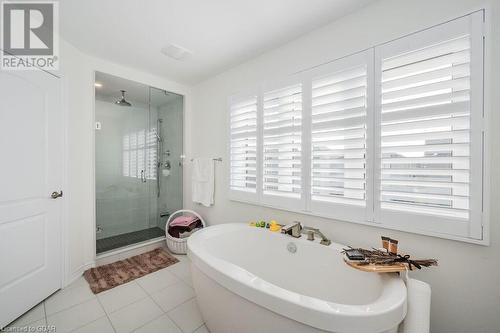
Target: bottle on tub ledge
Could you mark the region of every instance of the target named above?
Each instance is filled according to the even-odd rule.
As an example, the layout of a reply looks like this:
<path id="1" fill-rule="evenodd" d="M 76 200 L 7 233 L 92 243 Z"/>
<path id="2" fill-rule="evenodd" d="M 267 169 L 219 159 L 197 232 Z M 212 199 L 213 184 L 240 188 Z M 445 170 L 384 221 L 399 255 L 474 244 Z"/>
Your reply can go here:
<path id="1" fill-rule="evenodd" d="M 398 240 L 395 240 L 385 236 L 381 236 L 382 242 L 382 247 L 383 248 L 379 249 L 389 253 L 396 254 L 398 253 Z"/>

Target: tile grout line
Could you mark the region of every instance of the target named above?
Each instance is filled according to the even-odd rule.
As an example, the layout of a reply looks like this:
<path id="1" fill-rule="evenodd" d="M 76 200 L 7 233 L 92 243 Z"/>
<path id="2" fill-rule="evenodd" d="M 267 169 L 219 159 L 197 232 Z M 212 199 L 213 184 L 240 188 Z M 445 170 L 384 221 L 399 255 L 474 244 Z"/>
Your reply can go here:
<path id="1" fill-rule="evenodd" d="M 103 308 L 104 311 L 106 312 L 99 299 L 98 294 L 94 294 L 89 288 L 92 294 L 92 297 L 84 300 L 80 302 L 50 314 L 47 316 L 47 313 L 46 317 L 54 315 L 73 308 L 77 306 L 92 300 L 93 298 L 97 299 Z M 122 309 L 127 306 L 142 300 L 148 296 L 147 292 L 146 295 L 138 300 L 131 303 L 123 306 L 118 309 L 110 313 L 113 313 Z M 134 280 L 130 281 L 126 283 L 131 283 L 136 281 Z M 127 284 L 125 283 L 124 284 L 117 286 L 117 287 Z M 45 305 L 44 309 L 45 313 L 46 313 L 45 308 Z M 46 304 L 44 300 L 44 305 Z"/>
<path id="2" fill-rule="evenodd" d="M 194 329 L 193 333 L 206 324 L 205 323 L 204 321 L 200 326 L 195 329 Z"/>
<path id="3" fill-rule="evenodd" d="M 193 297 L 185 301 L 173 308 L 166 312 L 165 313 L 180 330 L 181 332 L 186 333 L 190 333 L 188 332 L 184 332 L 177 324 L 173 318 L 169 313 L 181 306 L 193 300 L 193 299 L 196 300 L 196 296 Z M 195 331 L 199 328 L 205 324 L 205 323 L 202 317 L 203 323 L 193 331 L 191 333 Z"/>
<path id="4" fill-rule="evenodd" d="M 44 301 L 43 301 L 39 303 L 42 307 L 44 312 L 44 316 L 41 318 L 31 321 L 30 322 L 23 325 L 21 326 L 26 327 L 31 327 L 31 325 L 43 319 L 45 322 L 45 326 L 49 325 L 47 323 L 47 321 L 45 311 Z M 8 327 L 22 327 L 20 326 L 12 326 L 13 323 L 17 321 L 30 312 L 38 305 L 35 305 L 34 307 L 24 313 L 6 326 L 2 329 L 0 329 L 0 332 L 7 332 L 6 329 Z"/>
<path id="5" fill-rule="evenodd" d="M 131 333 L 135 332 L 145 326 L 158 319 L 164 315 L 164 313 L 162 313 L 162 314 L 156 317 L 155 317 L 149 321 L 136 328 L 129 333 Z"/>
<path id="6" fill-rule="evenodd" d="M 76 331 L 80 329 L 97 321 L 105 317 L 106 316 L 102 316 L 89 322 L 83 325 L 73 329 L 67 333 L 71 333 Z"/>
<path id="7" fill-rule="evenodd" d="M 47 319 L 50 316 L 52 316 L 60 313 L 73 308 L 77 306 L 90 301 L 94 298 L 97 298 L 95 294 L 93 294 L 93 298 L 90 298 L 82 301 L 78 303 L 63 309 L 55 312 L 48 315 L 47 314 Z"/>
<path id="8" fill-rule="evenodd" d="M 99 320 L 105 317 L 106 316 L 102 316 L 96 319 L 86 323 L 73 329 L 69 331 L 69 333 L 74 332 L 82 328 L 83 328 L 88 325 L 97 321 L 98 320 Z M 57 328 L 56 329 L 57 331 Z"/>
<path id="9" fill-rule="evenodd" d="M 105 315 L 99 317 L 94 320 L 88 322 L 69 331 L 69 333 L 74 332 L 79 329 L 84 327 L 101 319 L 108 315 L 106 313 L 102 305 L 97 298 L 96 296 L 95 298 L 101 307 Z M 78 305 L 88 302 L 89 302 L 93 299 L 90 299 L 86 301 L 79 304 Z M 108 321 L 109 320 L 112 327 L 115 332 L 117 331 L 115 330 L 111 322 L 108 317 Z M 75 307 L 73 306 L 69 308 L 68 309 Z M 56 330 L 57 332 L 57 328 L 56 326 Z M 60 312 L 62 312 L 61 310 Z"/>
<path id="10" fill-rule="evenodd" d="M 44 315 L 45 321 L 45 325 L 48 326 L 48 322 L 46 309 L 45 305 L 45 301 L 44 299 L 42 306 L 43 304 Z"/>
<path id="11" fill-rule="evenodd" d="M 146 295 L 142 297 L 141 298 L 134 301 L 130 303 L 120 307 L 121 308 L 116 309 L 113 311 L 109 312 L 110 315 L 122 310 L 127 307 L 144 300 L 145 299 L 150 295 Z M 104 311 L 107 313 L 108 313 L 105 309 Z M 100 300 L 99 301 L 100 303 Z"/>
<path id="12" fill-rule="evenodd" d="M 101 302 L 97 296 L 96 297 L 96 298 L 99 304 L 103 310 L 107 319 L 111 326 L 114 331 L 114 332 L 118 332 L 117 331 L 112 322 L 109 316 Z"/>
<path id="13" fill-rule="evenodd" d="M 154 319 L 138 328 L 135 330 L 133 331 L 135 331 L 144 326 L 159 318 L 164 315 L 166 315 L 180 331 L 180 332 L 184 332 L 182 330 L 168 314 L 167 312 L 163 310 L 163 309 L 154 299 L 138 282 L 139 287 L 143 289 L 151 300 L 152 300 L 154 304 L 156 304 L 163 313 L 162 314 L 162 315 L 155 319 Z M 166 289 L 165 287 L 164 289 Z"/>
<path id="14" fill-rule="evenodd" d="M 153 318 L 147 322 L 143 324 L 131 331 L 131 333 L 136 331 L 145 326 L 158 319 L 164 315 L 164 314 L 161 308 L 160 309 L 162 313 L 158 316 Z"/>
<path id="15" fill-rule="evenodd" d="M 119 287 L 127 284 L 131 284 L 135 283 L 140 289 L 144 291 L 145 295 L 142 297 L 128 304 L 122 306 L 110 312 L 109 313 L 110 314 L 112 314 L 121 310 L 128 306 L 144 300 L 145 299 L 149 297 L 161 310 L 165 313 L 159 304 L 152 298 L 152 294 L 145 290 L 137 281 L 139 279 L 136 279 L 116 287 Z M 167 288 L 172 286 L 177 283 L 181 283 L 188 286 L 189 288 L 194 289 L 186 283 L 181 279 L 172 273 L 175 277 L 177 280 L 173 283 L 162 288 L 154 292 L 156 293 L 160 292 Z M 108 314 L 106 310 L 102 304 L 99 298 L 98 294 L 94 295 L 101 305 L 106 313 Z"/>
<path id="16" fill-rule="evenodd" d="M 152 296 L 148 294 L 151 298 L 155 304 L 157 304 L 164 313 L 167 314 L 180 306 L 192 300 L 192 299 L 196 299 L 197 296 L 196 295 L 186 300 L 172 308 L 167 311 L 164 311 L 162 307 L 158 304 L 156 302 L 152 297 Z M 194 291 L 194 288 L 189 285 L 184 281 L 181 279 L 179 279 L 182 284 L 183 284 Z M 173 284 L 171 285 L 166 287 L 160 290 L 163 290 L 167 288 L 172 286 Z"/>
<path id="17" fill-rule="evenodd" d="M 177 283 L 182 282 L 184 281 L 172 272 L 168 271 L 171 274 L 176 278 L 176 281 L 161 288 L 150 293 L 145 289 L 144 289 L 140 283 L 137 283 L 145 292 L 147 295 L 152 296 L 153 293 L 158 293 L 166 289 L 167 288 L 172 286 Z M 157 272 L 162 271 L 160 270 L 157 271 L 149 274 L 153 274 Z M 168 267 L 164 268 L 162 269 L 167 269 Z M 147 276 L 146 274 L 145 276 Z"/>
<path id="18" fill-rule="evenodd" d="M 187 303 L 192 300 L 197 300 L 197 297 L 195 293 L 195 296 L 179 304 L 166 312 L 165 313 L 180 330 L 182 332 L 186 333 L 176 324 L 174 319 L 173 318 L 173 317 L 168 313 L 173 311 L 179 307 Z M 181 277 L 174 272 L 170 272 L 182 281 L 182 283 L 194 291 L 194 287 L 193 287 L 187 283 L 183 277 Z M 202 324 L 193 330 L 193 332 L 194 332 L 204 325 L 206 325 L 202 317 Z M 185 278 L 187 279 L 192 277 L 190 276 Z M 181 261 L 178 262 L 181 263 Z"/>
<path id="19" fill-rule="evenodd" d="M 53 294 L 43 301 L 44 303 L 44 309 L 46 317 L 55 315 L 56 314 L 72 308 L 76 306 L 84 303 L 91 300 L 93 296 L 94 297 L 97 298 L 97 295 L 93 293 L 87 283 L 87 287 L 88 286 L 90 292 L 92 293 L 92 297 L 67 307 L 55 312 L 48 315 L 47 314 L 45 306 L 46 302 L 58 293 L 59 292 L 57 292 Z M 72 288 L 68 288 L 69 286 L 64 289 L 60 289 L 60 291 L 69 290 L 76 288 L 77 287 Z"/>
<path id="20" fill-rule="evenodd" d="M 117 332 L 109 316 L 110 315 L 119 311 L 127 307 L 144 300 L 147 298 L 151 299 L 155 305 L 157 305 L 162 313 L 160 316 L 154 318 L 140 326 L 136 328 L 132 331 L 130 332 L 133 332 L 139 329 L 155 320 L 159 318 L 165 314 L 163 310 L 161 308 L 144 289 L 141 285 L 134 280 L 128 282 L 126 283 L 136 282 L 137 285 L 145 292 L 145 296 L 133 302 L 119 308 L 114 311 L 109 313 L 105 310 L 98 297 L 97 298 L 99 302 L 103 308 L 104 311 L 115 332 Z"/>
<path id="21" fill-rule="evenodd" d="M 181 306 L 185 304 L 194 299 L 196 299 L 196 295 L 192 297 L 187 300 L 186 300 L 181 303 L 177 305 L 171 309 L 165 312 L 167 315 L 170 311 L 171 312 Z"/>
<path id="22" fill-rule="evenodd" d="M 147 292 L 144 293 L 146 294 L 142 297 L 130 303 L 124 305 L 118 308 L 113 311 L 110 311 L 109 314 L 112 314 L 121 310 L 125 308 L 126 307 L 141 301 L 148 297 L 149 296 Z M 115 287 L 116 288 L 130 283 L 131 285 L 134 281 L 141 289 L 145 290 L 134 280 L 131 281 Z M 106 313 L 108 313 L 102 304 L 98 296 L 96 294 L 96 297 Z M 106 291 L 114 289 L 115 288 L 113 288 L 106 290 Z"/>

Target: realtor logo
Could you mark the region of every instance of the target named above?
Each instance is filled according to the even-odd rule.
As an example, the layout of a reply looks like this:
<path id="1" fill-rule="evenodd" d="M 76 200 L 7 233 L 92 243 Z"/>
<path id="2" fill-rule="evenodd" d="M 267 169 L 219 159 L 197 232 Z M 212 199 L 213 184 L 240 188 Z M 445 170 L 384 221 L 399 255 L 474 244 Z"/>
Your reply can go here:
<path id="1" fill-rule="evenodd" d="M 46 70 L 54 70 L 58 69 L 58 3 L 54 1 L 33 2 L 19 1 L 3 1 L 1 7 L 1 47 L 3 51 L 1 54 L 1 69 L 22 70 L 39 68 Z"/>

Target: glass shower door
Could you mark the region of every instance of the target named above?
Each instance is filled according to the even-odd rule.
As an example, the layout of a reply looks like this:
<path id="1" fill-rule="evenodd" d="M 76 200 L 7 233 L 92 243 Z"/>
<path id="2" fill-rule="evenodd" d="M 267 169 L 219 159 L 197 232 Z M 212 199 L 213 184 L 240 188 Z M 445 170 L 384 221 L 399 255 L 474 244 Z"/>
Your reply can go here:
<path id="1" fill-rule="evenodd" d="M 128 91 L 127 100 L 130 105 L 120 105 L 116 103 L 116 95 L 111 96 L 102 95 L 96 90 L 95 112 L 97 125 L 95 134 L 96 168 L 96 216 L 97 232 L 96 252 L 100 253 L 157 237 L 162 236 L 163 232 L 153 223 L 150 208 L 156 201 L 156 197 L 151 194 L 152 187 L 156 185 L 156 157 L 157 141 L 154 131 L 150 128 L 149 87 L 118 78 L 109 79 L 107 74 L 96 73 L 96 81 L 104 82 L 107 87 L 115 83 L 117 85 L 109 90 L 118 92 L 124 85 Z"/>

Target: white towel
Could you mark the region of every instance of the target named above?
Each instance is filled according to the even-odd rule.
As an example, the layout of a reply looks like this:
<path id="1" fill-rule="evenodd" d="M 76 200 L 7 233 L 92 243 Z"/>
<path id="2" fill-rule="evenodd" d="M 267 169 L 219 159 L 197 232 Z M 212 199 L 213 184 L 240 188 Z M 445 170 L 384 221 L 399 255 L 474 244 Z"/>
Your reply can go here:
<path id="1" fill-rule="evenodd" d="M 199 203 L 207 207 L 209 207 L 214 204 L 214 186 L 215 188 L 214 162 L 212 158 L 196 158 L 193 160 L 192 177 L 192 202 Z"/>
<path id="2" fill-rule="evenodd" d="M 406 282 L 408 298 L 407 299 L 407 313 L 403 323 L 403 333 L 429 333 L 430 327 L 430 316 L 431 294 L 431 288 L 427 283 L 411 278 L 407 278 Z"/>

